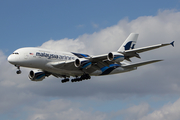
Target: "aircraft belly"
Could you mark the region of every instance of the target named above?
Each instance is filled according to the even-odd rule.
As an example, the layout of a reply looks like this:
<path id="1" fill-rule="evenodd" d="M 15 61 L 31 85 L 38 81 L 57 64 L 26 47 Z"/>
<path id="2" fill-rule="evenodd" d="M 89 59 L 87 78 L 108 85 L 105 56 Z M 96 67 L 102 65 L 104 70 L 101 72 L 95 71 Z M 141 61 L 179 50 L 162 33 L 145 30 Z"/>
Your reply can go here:
<path id="1" fill-rule="evenodd" d="M 51 73 L 59 74 L 60 75 L 73 76 L 79 76 L 83 74 L 83 72 L 79 70 L 68 70 L 56 68 L 48 66 L 43 70 L 50 72 Z"/>

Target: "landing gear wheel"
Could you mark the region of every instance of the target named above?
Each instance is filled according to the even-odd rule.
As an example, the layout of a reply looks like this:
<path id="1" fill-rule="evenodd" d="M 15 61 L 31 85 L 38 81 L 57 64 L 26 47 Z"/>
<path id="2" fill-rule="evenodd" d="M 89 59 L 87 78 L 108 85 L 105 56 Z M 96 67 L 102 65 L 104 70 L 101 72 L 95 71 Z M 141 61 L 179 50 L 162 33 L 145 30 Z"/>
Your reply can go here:
<path id="1" fill-rule="evenodd" d="M 70 81 L 68 80 L 70 79 L 66 78 L 60 81 L 63 83 L 68 82 Z"/>
<path id="2" fill-rule="evenodd" d="M 18 74 L 21 74 L 21 70 L 19 70 L 15 72 Z"/>
<path id="3" fill-rule="evenodd" d="M 20 66 L 16 65 L 14 66 L 17 67 L 18 70 L 16 72 L 17 74 L 21 74 Z"/>

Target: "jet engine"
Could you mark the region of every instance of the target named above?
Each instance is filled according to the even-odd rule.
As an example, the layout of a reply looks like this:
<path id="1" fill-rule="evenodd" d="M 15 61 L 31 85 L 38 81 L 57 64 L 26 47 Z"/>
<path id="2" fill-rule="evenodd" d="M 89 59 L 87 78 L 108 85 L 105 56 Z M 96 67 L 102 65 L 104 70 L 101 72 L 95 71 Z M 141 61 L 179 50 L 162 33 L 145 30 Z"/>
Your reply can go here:
<path id="1" fill-rule="evenodd" d="M 107 56 L 107 58 L 109 61 L 120 62 L 124 60 L 124 55 L 120 53 L 114 52 L 110 52 Z"/>
<path id="2" fill-rule="evenodd" d="M 29 74 L 29 79 L 32 81 L 42 81 L 46 76 L 45 72 L 44 72 L 41 70 L 31 70 Z"/>
<path id="3" fill-rule="evenodd" d="M 85 68 L 86 69 L 90 67 L 91 67 L 92 64 L 93 63 L 86 59 L 76 59 L 74 63 L 75 67 L 77 67 L 83 69 Z"/>

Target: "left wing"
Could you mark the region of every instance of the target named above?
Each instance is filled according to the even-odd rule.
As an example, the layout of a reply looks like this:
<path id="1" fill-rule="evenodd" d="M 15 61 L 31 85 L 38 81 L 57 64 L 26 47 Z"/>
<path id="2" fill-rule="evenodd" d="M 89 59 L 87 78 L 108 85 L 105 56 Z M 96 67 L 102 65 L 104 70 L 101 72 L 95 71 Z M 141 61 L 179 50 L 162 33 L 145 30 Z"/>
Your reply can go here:
<path id="1" fill-rule="evenodd" d="M 65 70 L 74 71 L 86 71 L 90 73 L 109 65 L 116 63 L 120 65 L 122 64 L 120 62 L 110 61 L 108 60 L 107 56 L 108 54 L 99 55 L 95 56 L 91 56 L 83 54 L 73 53 L 75 55 L 79 57 L 79 59 L 66 61 L 51 62 L 47 64 L 49 65 L 56 68 Z M 170 45 L 174 46 L 174 40 L 173 42 L 165 44 L 159 44 L 145 47 L 133 49 L 123 51 L 125 52 L 120 52 L 119 50 L 119 53 L 123 54 L 125 59 L 130 61 L 131 60 L 128 58 L 135 57 L 141 58 L 140 57 L 138 53 L 140 53 L 151 50 L 166 46 Z M 143 62 L 127 65 L 122 65 L 122 67 L 127 68 L 138 67 L 143 65 L 150 64 L 156 62 L 163 61 L 161 60 L 154 60 L 150 61 Z"/>
<path id="2" fill-rule="evenodd" d="M 127 68 L 140 67 L 141 66 L 153 63 L 162 61 L 164 60 L 150 60 L 152 61 L 148 61 L 136 63 L 128 65 L 123 65 L 120 67 Z"/>
<path id="3" fill-rule="evenodd" d="M 125 56 L 125 58 L 137 57 L 140 58 L 139 54 L 137 53 L 140 53 L 155 49 L 166 46 L 170 45 L 174 46 L 174 40 L 173 42 L 164 44 L 160 44 L 144 47 L 134 49 L 126 50 L 123 52 L 118 52 L 121 53 Z M 91 57 L 90 58 L 90 59 L 92 62 L 103 61 L 107 60 L 107 54 L 102 54 L 104 55 L 99 55 Z"/>

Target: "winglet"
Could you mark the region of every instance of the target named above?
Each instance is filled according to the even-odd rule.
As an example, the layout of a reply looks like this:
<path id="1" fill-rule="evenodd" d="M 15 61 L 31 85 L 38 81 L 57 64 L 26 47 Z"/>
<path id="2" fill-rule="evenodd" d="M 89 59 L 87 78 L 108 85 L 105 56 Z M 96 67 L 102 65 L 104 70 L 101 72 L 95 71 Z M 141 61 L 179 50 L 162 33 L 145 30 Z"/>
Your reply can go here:
<path id="1" fill-rule="evenodd" d="M 174 41 L 170 43 L 174 48 Z"/>

